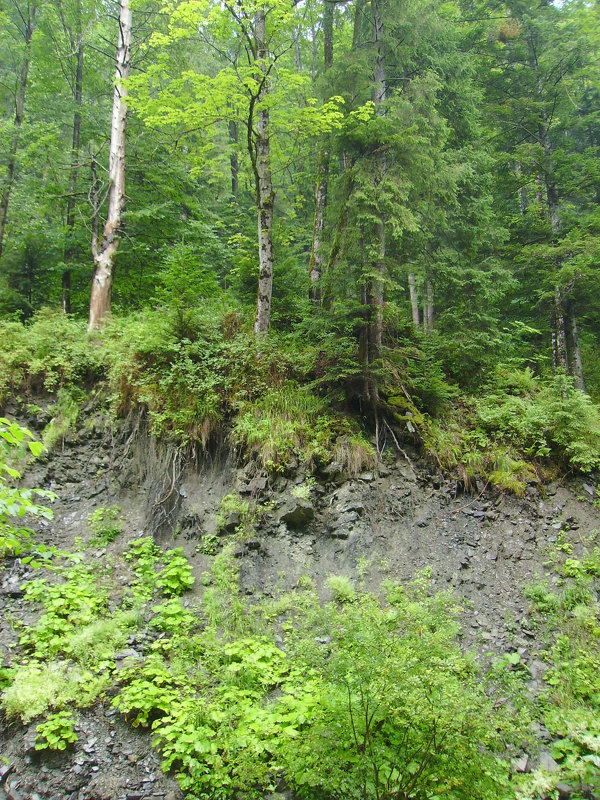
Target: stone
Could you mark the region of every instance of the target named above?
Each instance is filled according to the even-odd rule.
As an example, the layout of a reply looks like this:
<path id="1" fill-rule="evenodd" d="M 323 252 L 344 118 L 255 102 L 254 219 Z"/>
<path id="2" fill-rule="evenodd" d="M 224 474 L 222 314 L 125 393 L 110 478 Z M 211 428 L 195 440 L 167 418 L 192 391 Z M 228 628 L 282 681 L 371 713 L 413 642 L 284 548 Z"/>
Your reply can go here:
<path id="1" fill-rule="evenodd" d="M 574 787 L 564 782 L 558 782 L 555 787 L 559 794 L 559 800 L 566 800 L 572 796 L 575 791 Z"/>
<path id="2" fill-rule="evenodd" d="M 346 527 L 351 525 L 359 519 L 357 511 L 347 511 L 337 516 L 330 522 L 329 527 L 330 530 L 334 530 L 341 527 Z"/>
<path id="3" fill-rule="evenodd" d="M 242 519 L 239 512 L 231 512 L 227 517 L 224 525 L 222 530 L 226 533 L 234 533 L 241 523 Z"/>
<path id="4" fill-rule="evenodd" d="M 527 754 L 523 754 L 522 756 L 518 758 L 512 759 L 511 763 L 512 767 L 514 773 L 527 773 L 530 769 L 529 757 Z"/>
<path id="5" fill-rule="evenodd" d="M 344 483 L 346 479 L 346 474 L 344 465 L 339 462 L 334 461 L 321 468 L 320 473 L 326 479 L 340 485 Z"/>
<path id="6" fill-rule="evenodd" d="M 293 498 L 288 501 L 279 516 L 279 520 L 285 523 L 291 527 L 301 527 L 305 525 L 309 522 L 314 519 L 314 509 L 312 505 L 309 501 L 299 498 Z"/>
<path id="7" fill-rule="evenodd" d="M 6 780 L 14 768 L 14 764 L 8 764 L 0 763 L 0 785 Z"/>
<path id="8" fill-rule="evenodd" d="M 550 773 L 556 773 L 560 768 L 557 762 L 553 758 L 548 750 L 541 750 L 539 758 L 539 764 L 540 768 Z"/>

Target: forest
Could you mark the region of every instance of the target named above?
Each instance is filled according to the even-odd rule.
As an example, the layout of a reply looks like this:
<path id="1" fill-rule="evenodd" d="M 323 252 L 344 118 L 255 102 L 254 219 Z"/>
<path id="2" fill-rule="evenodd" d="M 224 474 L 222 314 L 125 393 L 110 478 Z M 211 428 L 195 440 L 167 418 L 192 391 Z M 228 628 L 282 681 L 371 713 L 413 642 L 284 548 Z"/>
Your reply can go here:
<path id="1" fill-rule="evenodd" d="M 107 736 L 103 714 L 145 731 L 179 797 L 224 800 L 591 800 L 600 797 L 600 516 L 600 1 L 586 0 L 6 0 L 0 6 L 0 672 L 0 800 L 20 796 L 8 773 L 24 774 L 51 750 L 89 760 L 80 742 Z M 34 796 L 116 800 L 156 796 L 101 787 L 69 790 L 45 777 Z M 462 581 L 485 543 L 493 538 L 481 575 Z M 402 527 L 432 561 L 402 554 Z M 445 534 L 461 558 L 434 559 Z M 299 542 L 308 530 L 315 539 L 306 553 Z"/>

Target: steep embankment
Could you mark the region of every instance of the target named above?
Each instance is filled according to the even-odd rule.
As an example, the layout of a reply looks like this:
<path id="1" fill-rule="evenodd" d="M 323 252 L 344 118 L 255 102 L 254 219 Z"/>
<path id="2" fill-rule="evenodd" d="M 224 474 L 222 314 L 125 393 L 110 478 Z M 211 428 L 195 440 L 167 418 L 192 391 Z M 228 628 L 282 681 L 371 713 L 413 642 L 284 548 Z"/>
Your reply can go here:
<path id="1" fill-rule="evenodd" d="M 480 653 L 512 654 L 526 672 L 530 692 L 540 689 L 546 667 L 537 654 L 544 644 L 538 637 L 524 589 L 539 577 L 546 577 L 550 588 L 560 582 L 561 562 L 580 557 L 600 527 L 600 511 L 593 503 L 593 488 L 582 481 L 567 487 L 553 484 L 542 493 L 532 485 L 522 499 L 490 491 L 468 496 L 458 491 L 456 481 L 434 474 L 414 453 L 386 451 L 375 469 L 350 477 L 333 464 L 319 475 L 307 477 L 300 468 L 293 475 L 270 476 L 254 463 L 240 465 L 226 447 L 215 458 L 192 459 L 149 438 L 135 419 L 115 428 L 100 415 L 91 416 L 27 474 L 27 483 L 56 491 L 53 521 L 38 524 L 38 539 L 72 553 L 88 545 L 86 558 L 117 570 L 116 579 L 124 584 L 133 580 L 120 559 L 129 541 L 150 533 L 165 547 L 183 547 L 197 582 L 183 605 L 193 604 L 205 589 L 207 571 L 223 543 L 233 539 L 241 589 L 247 596 L 276 596 L 309 576 L 324 599 L 330 598 L 329 576 L 344 576 L 376 593 L 385 579 L 408 581 L 420 571 L 427 570 L 434 590 L 452 590 L 462 602 L 463 641 Z M 0 754 L 11 769 L 0 796 L 127 800 L 181 796 L 175 782 L 160 775 L 160 761 L 150 748 L 151 737 L 131 730 L 106 700 L 81 714 L 78 742 L 69 753 L 41 757 L 33 748 L 36 723 L 1 725 Z M 19 626 L 31 624 L 36 615 L 23 597 L 22 583 L 34 573 L 16 558 L 0 575 L 2 602 L 0 641 L 4 668 L 16 657 Z M 93 514 L 96 520 L 112 508 L 117 523 L 114 535 L 98 541 Z M 152 643 L 132 635 L 116 659 L 117 666 L 129 655 L 141 656 Z M 541 758 L 554 763 L 544 748 Z"/>

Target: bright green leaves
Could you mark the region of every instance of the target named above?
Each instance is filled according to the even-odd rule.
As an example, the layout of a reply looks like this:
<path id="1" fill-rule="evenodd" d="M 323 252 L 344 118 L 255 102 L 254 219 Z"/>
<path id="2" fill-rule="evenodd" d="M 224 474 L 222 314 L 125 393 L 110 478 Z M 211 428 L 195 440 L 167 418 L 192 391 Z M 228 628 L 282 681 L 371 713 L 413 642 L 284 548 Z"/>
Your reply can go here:
<path id="1" fill-rule="evenodd" d="M 0 417 L 0 559 L 7 554 L 18 556 L 32 549 L 31 532 L 25 528 L 13 526 L 11 518 L 22 519 L 27 516 L 51 519 L 53 515 L 51 509 L 34 501 L 38 496 L 52 501 L 55 497 L 53 492 L 40 489 L 23 489 L 14 487 L 9 484 L 20 479 L 21 473 L 3 459 L 15 460 L 25 455 L 25 445 L 34 458 L 38 457 L 45 449 L 43 444 L 34 440 L 31 432 L 17 423 Z M 37 549 L 39 555 L 43 558 L 50 555 L 50 550 L 41 544 Z M 32 563 L 32 557 L 27 555 L 26 560 Z"/>
<path id="2" fill-rule="evenodd" d="M 35 749 L 40 750 L 48 749 L 61 751 L 66 749 L 69 745 L 75 743 L 78 739 L 74 729 L 74 721 L 71 713 L 65 711 L 52 714 L 48 716 L 44 723 L 39 724 L 36 730 L 37 734 L 36 738 Z"/>

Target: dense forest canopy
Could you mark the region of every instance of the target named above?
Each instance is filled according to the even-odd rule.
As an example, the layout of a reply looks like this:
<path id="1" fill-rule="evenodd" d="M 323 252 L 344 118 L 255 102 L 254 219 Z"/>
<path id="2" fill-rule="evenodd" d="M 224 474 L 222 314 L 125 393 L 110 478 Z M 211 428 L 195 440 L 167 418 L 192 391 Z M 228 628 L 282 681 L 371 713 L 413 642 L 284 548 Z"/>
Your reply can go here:
<path id="1" fill-rule="evenodd" d="M 402 413 L 435 413 L 459 391 L 473 392 L 501 369 L 528 371 L 534 381 L 567 374 L 567 384 L 596 398 L 600 392 L 598 280 L 595 273 L 600 252 L 600 7 L 597 2 L 385 0 L 229 1 L 185 1 L 9 0 L 0 17 L 2 140 L 0 156 L 0 309 L 6 319 L 29 321 L 44 307 L 89 320 L 89 330 L 99 328 L 110 309 L 121 316 L 149 308 L 172 317 L 178 338 L 193 339 L 196 315 L 235 314 L 236 325 L 315 349 L 304 374 L 376 420 L 396 403 Z"/>

